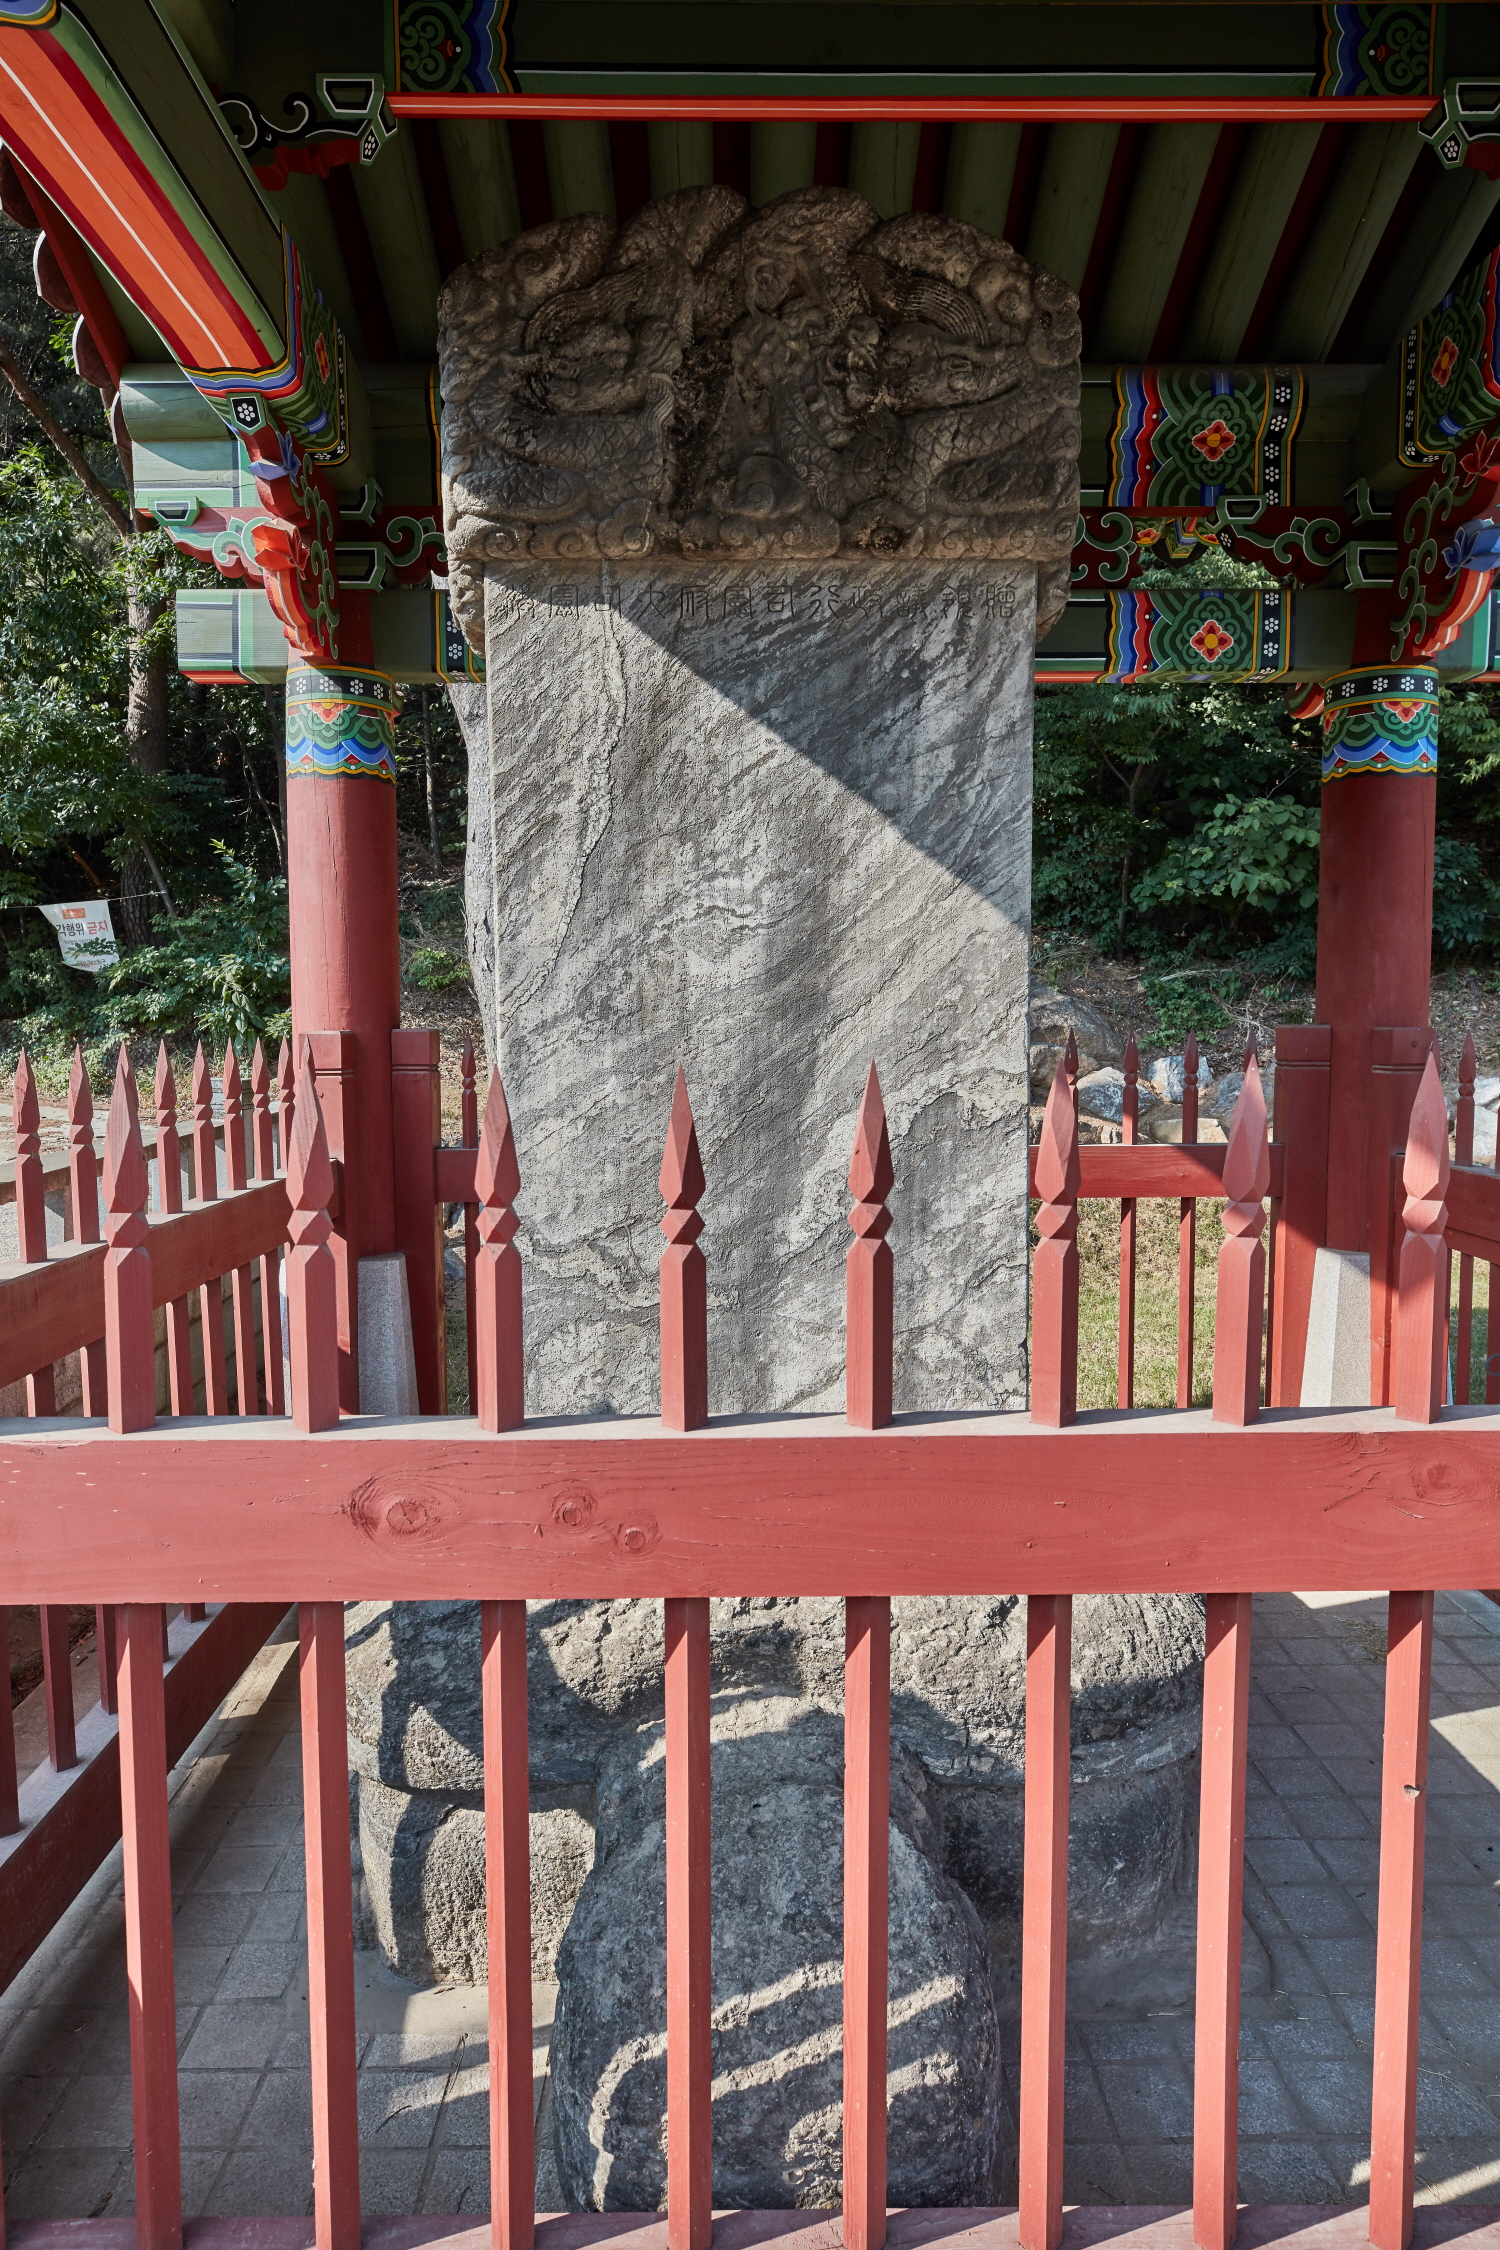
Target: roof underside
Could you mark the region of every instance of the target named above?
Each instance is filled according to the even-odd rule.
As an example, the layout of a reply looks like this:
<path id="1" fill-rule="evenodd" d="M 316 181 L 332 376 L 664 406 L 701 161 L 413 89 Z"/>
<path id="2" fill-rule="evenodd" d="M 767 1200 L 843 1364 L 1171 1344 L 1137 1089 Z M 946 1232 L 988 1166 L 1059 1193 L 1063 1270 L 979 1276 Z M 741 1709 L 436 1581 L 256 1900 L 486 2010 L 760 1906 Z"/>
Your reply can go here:
<path id="1" fill-rule="evenodd" d="M 1282 360 L 1373 368 L 1500 227 L 1500 182 L 1475 171 L 1443 172 L 1412 122 L 937 124 L 515 123 L 479 117 L 407 121 L 374 164 L 292 176 L 274 198 L 364 361 L 431 361 L 441 278 L 462 260 L 546 218 L 601 208 L 622 220 L 654 193 L 717 180 L 759 202 L 809 183 L 852 185 L 885 217 L 906 209 L 943 209 L 1006 237 L 1081 293 L 1087 360 Z M 794 92 L 1314 93 L 1327 89 L 1329 8 L 1273 4 L 997 5 L 990 0 L 631 0 L 515 0 L 506 23 L 511 74 L 525 93 Z M 285 101 L 325 70 L 376 68 L 398 82 L 393 17 L 382 0 L 167 1 L 214 92 L 247 97 L 275 128 L 291 124 Z M 1500 9 L 1479 4 L 1384 12 L 1412 19 L 1393 91 L 1434 94 L 1454 72 L 1500 72 Z"/>

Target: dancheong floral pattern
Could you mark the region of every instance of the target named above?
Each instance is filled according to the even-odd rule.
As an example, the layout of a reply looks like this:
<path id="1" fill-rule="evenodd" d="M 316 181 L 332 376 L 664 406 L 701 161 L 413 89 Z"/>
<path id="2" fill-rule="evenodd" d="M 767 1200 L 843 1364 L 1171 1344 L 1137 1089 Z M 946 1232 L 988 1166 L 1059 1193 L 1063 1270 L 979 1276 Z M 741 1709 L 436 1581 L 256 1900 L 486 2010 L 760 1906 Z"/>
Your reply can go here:
<path id="1" fill-rule="evenodd" d="M 1236 434 L 1221 418 L 1216 420 L 1192 436 L 1191 442 L 1209 463 L 1216 464 L 1238 443 Z"/>
<path id="2" fill-rule="evenodd" d="M 1215 618 L 1209 618 L 1190 638 L 1190 645 L 1198 651 L 1208 663 L 1214 663 L 1236 645 L 1236 637 L 1231 633 Z"/>

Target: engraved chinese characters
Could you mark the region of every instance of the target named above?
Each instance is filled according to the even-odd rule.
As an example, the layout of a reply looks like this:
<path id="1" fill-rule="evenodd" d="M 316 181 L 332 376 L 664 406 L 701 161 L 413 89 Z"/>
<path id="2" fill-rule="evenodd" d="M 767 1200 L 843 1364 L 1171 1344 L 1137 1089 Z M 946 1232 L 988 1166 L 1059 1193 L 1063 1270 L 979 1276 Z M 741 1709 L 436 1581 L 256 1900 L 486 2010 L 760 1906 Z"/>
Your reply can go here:
<path id="1" fill-rule="evenodd" d="M 1039 566 L 1039 631 L 1046 631 L 1063 599 L 1076 516 L 1080 334 L 1075 300 L 1061 282 L 980 230 L 935 214 L 910 214 L 882 224 L 865 200 L 844 189 L 803 189 L 753 212 L 729 189 L 695 187 L 646 206 L 616 236 L 592 213 L 532 230 L 460 269 L 443 293 L 441 340 L 446 524 L 455 604 L 471 645 L 483 648 L 481 572 L 485 560 L 692 557 L 766 563 L 843 557 L 1011 560 Z"/>

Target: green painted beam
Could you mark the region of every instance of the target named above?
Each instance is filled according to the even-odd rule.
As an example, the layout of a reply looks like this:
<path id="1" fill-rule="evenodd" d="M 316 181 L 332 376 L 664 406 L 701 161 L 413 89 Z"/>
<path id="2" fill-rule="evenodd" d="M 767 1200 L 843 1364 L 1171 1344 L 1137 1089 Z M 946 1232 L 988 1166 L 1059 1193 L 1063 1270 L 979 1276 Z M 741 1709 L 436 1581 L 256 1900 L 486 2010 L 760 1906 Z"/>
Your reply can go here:
<path id="1" fill-rule="evenodd" d="M 351 166 L 355 188 L 373 249 L 400 354 L 404 360 L 428 360 L 436 355 L 436 304 L 440 275 L 411 134 L 399 130 L 372 164 Z"/>
<path id="2" fill-rule="evenodd" d="M 442 120 L 439 130 L 466 258 L 472 259 L 521 232 L 519 204 L 508 129 L 503 121 L 485 119 L 463 120 Z"/>
<path id="3" fill-rule="evenodd" d="M 872 122 L 856 124 L 852 129 L 848 185 L 871 204 L 883 220 L 911 210 L 921 129 L 917 123 Z"/>
<path id="4" fill-rule="evenodd" d="M 161 5 L 178 36 L 206 80 L 224 89 L 234 84 L 234 13 L 231 0 L 161 0 Z"/>
<path id="5" fill-rule="evenodd" d="M 1081 286 L 1098 223 L 1120 129 L 1118 123 L 1055 124 L 1049 132 L 1026 251 L 1027 258 L 1053 271 L 1076 292 Z"/>
<path id="6" fill-rule="evenodd" d="M 705 121 L 656 122 L 647 126 L 652 197 L 661 197 L 684 188 L 714 184 L 713 126 Z"/>
<path id="7" fill-rule="evenodd" d="M 1268 357 L 1315 362 L 1324 359 L 1341 327 L 1422 146 L 1413 124 L 1370 125 L 1350 133 L 1341 165 L 1322 204 L 1320 214 L 1277 313 L 1267 347 Z"/>
<path id="8" fill-rule="evenodd" d="M 1016 73 L 1078 71 L 1176 77 L 1183 73 L 1286 72 L 1307 81 L 1315 69 L 1322 27 L 1319 8 L 1309 4 L 1203 4 L 1203 0 L 1175 0 L 1159 5 L 1000 0 L 966 5 L 957 0 L 845 0 L 555 0 L 525 0 L 512 14 L 513 64 L 524 76 L 530 68 L 733 69 L 955 70 Z"/>
<path id="9" fill-rule="evenodd" d="M 1108 279 L 1093 348 L 1103 358 L 1129 360 L 1149 358 L 1152 344 L 1222 128 L 1214 123 L 1153 125 L 1149 130 Z"/>
<path id="10" fill-rule="evenodd" d="M 1022 128 L 1018 123 L 984 122 L 957 123 L 952 129 L 944 195 L 944 209 L 949 215 L 1003 239 Z"/>
<path id="11" fill-rule="evenodd" d="M 1358 328 L 1354 344 L 1355 357 L 1382 360 L 1387 350 L 1442 299 L 1463 269 L 1477 236 L 1500 199 L 1500 181 L 1474 171 L 1442 172 L 1428 188 Z"/>
<path id="12" fill-rule="evenodd" d="M 368 353 L 323 182 L 312 175 L 291 173 L 282 190 L 268 194 L 267 199 L 296 242 L 318 287 L 323 291 L 355 357 L 366 358 Z M 140 351 L 141 359 L 153 355 Z"/>
<path id="13" fill-rule="evenodd" d="M 560 218 L 598 211 L 614 221 L 615 201 L 607 127 L 602 121 L 545 121 L 543 129 L 553 214 Z"/>
<path id="14" fill-rule="evenodd" d="M 1322 129 L 1318 123 L 1279 123 L 1256 126 L 1241 159 L 1213 248 L 1178 347 L 1179 357 L 1223 363 L 1236 358 Z"/>
<path id="15" fill-rule="evenodd" d="M 811 186 L 814 180 L 817 126 L 813 123 L 772 122 L 752 124 L 750 131 L 751 167 L 750 201 L 757 208 L 783 194 Z"/>

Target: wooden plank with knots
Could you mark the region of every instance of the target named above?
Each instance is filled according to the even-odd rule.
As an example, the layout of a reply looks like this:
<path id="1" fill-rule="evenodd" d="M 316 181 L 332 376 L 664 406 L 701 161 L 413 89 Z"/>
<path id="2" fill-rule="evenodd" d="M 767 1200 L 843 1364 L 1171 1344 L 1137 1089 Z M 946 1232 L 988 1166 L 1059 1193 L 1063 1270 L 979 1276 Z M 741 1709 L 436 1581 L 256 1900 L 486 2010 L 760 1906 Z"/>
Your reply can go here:
<path id="1" fill-rule="evenodd" d="M 310 1437 L 263 1418 L 240 1425 L 197 1418 L 122 1437 L 64 1420 L 12 1422 L 0 1431 L 0 1573 L 13 1601 L 447 1599 L 577 1597 L 1282 1590 L 1343 1582 L 1353 1553 L 1374 1586 L 1500 1584 L 1500 1413 L 1470 1406 L 1428 1428 L 1398 1424 L 1390 1410 L 1268 1410 L 1251 1429 L 1214 1424 L 1206 1413 L 1088 1414 L 1067 1430 L 1040 1429 L 1018 1415 L 899 1419 L 883 1431 L 855 1432 L 835 1417 L 724 1420 L 694 1434 L 666 1435 L 655 1418 L 543 1423 L 497 1437 L 460 1418 L 367 1424 L 354 1417 Z"/>

